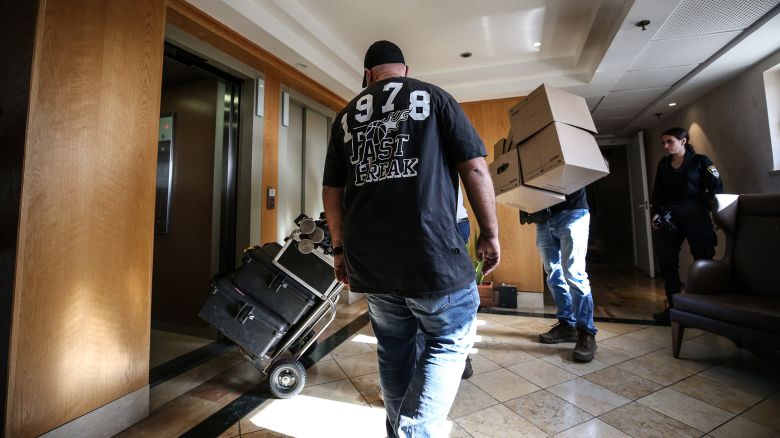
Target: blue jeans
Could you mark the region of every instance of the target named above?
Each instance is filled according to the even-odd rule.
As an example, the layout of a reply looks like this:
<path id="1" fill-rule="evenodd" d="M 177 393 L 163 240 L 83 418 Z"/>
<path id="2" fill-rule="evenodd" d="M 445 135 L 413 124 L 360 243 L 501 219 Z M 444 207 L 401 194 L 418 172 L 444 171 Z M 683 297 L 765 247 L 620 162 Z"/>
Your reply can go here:
<path id="1" fill-rule="evenodd" d="M 594 305 L 588 276 L 585 270 L 585 261 L 588 243 L 590 214 L 587 209 L 578 209 L 574 210 L 566 210 L 553 214 L 545 223 L 537 224 L 537 246 L 540 252 L 544 269 L 547 275 L 547 283 L 557 306 L 557 319 L 563 323 L 584 329 L 595 335 L 597 331 L 593 321 Z"/>
<path id="2" fill-rule="evenodd" d="M 457 230 L 465 244 L 468 245 L 470 234 L 470 224 L 469 220 L 465 220 L 457 222 Z M 425 338 L 422 332 L 418 330 L 417 339 L 417 347 L 418 357 L 424 349 Z"/>
<path id="3" fill-rule="evenodd" d="M 470 235 L 470 222 L 467 220 L 460 222 L 457 223 L 457 226 L 458 232 L 463 240 L 465 244 L 468 244 Z"/>
<path id="4" fill-rule="evenodd" d="M 476 313 L 479 302 L 476 284 L 472 282 L 469 286 L 442 297 L 432 298 L 405 298 L 388 294 L 368 294 L 369 315 L 377 342 L 380 381 L 387 417 L 386 421 L 388 437 L 433 437 L 446 435 L 444 430 L 448 413 L 457 393 L 468 352 L 473 345 L 476 328 Z M 424 349 L 418 353 L 416 342 L 418 329 L 425 338 Z"/>

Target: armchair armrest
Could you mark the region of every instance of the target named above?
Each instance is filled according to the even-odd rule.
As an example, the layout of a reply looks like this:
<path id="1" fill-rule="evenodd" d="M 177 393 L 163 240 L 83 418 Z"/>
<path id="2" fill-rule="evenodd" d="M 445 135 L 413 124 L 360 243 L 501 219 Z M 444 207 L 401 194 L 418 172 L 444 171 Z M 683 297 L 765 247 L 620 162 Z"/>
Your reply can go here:
<path id="1" fill-rule="evenodd" d="M 695 261 L 688 271 L 688 276 L 686 286 L 686 293 L 697 294 L 721 294 L 728 293 L 732 283 L 732 265 L 726 260 L 709 260 L 705 259 Z"/>

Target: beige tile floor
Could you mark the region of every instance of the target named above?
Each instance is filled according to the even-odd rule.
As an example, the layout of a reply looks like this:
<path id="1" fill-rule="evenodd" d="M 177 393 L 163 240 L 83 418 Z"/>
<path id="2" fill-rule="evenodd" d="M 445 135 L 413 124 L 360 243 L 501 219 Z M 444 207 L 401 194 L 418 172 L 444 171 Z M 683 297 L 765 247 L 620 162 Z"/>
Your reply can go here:
<path id="1" fill-rule="evenodd" d="M 150 368 L 153 368 L 161 364 L 211 343 L 215 340 L 209 339 L 156 329 L 152 329 L 150 341 Z"/>
<path id="2" fill-rule="evenodd" d="M 780 437 L 780 373 L 747 351 L 736 349 L 729 340 L 697 330 L 688 330 L 680 359 L 672 358 L 670 328 L 662 327 L 607 323 L 599 324 L 599 349 L 593 362 L 581 365 L 572 361 L 570 353 L 573 344 L 543 346 L 535 341 L 539 331 L 549 328 L 552 323 L 549 319 L 479 314 L 478 340 L 472 355 L 475 374 L 469 381 L 461 381 L 457 397 L 450 412 L 447 434 L 452 437 L 698 437 L 702 436 L 724 438 Z M 302 394 L 290 400 L 268 400 L 224 433 L 223 437 L 384 437 L 384 418 L 376 362 L 376 344 L 368 325 L 308 370 L 308 384 Z M 154 415 L 158 428 L 162 418 L 172 416 L 196 417 L 206 410 L 205 390 L 201 390 L 199 403 L 191 393 L 180 407 L 162 406 L 168 413 Z M 168 436 L 153 428 L 148 436 Z"/>

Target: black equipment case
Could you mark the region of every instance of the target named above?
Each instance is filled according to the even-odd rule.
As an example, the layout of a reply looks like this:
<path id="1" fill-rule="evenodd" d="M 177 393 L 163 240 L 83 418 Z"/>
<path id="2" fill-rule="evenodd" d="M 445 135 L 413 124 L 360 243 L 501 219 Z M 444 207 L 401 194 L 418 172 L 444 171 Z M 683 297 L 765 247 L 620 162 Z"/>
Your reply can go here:
<path id="1" fill-rule="evenodd" d="M 309 311 L 316 301 L 315 295 L 277 268 L 273 263 L 274 257 L 282 247 L 275 243 L 260 247 L 254 247 L 245 252 L 243 265 L 235 272 L 233 282 L 238 288 L 247 293 L 280 316 L 290 325 L 297 323 L 301 317 Z"/>
<path id="2" fill-rule="evenodd" d="M 296 221 L 297 228 L 286 238 L 284 247 L 274 243 L 245 250 L 242 265 L 229 276 L 213 279 L 209 297 L 198 315 L 239 345 L 245 357 L 266 376 L 270 391 L 279 398 L 289 398 L 299 394 L 306 382 L 306 370 L 300 358 L 313 350 L 317 339 L 335 319 L 338 302 L 343 285 L 335 279 L 325 218 L 315 221 L 302 214 Z"/>
<path id="3" fill-rule="evenodd" d="M 274 348 L 281 337 L 305 315 L 310 311 L 316 300 L 316 296 L 273 264 L 273 260 L 282 247 L 275 243 L 259 247 L 250 248 L 245 253 L 242 265 L 231 275 L 213 281 L 209 297 L 198 315 L 227 337 L 255 356 L 261 357 Z"/>
<path id="4" fill-rule="evenodd" d="M 263 356 L 272 348 L 287 331 L 289 326 L 285 321 L 252 297 L 234 286 L 228 277 L 223 277 L 212 282 L 209 296 L 198 315 L 216 328 L 226 336 L 244 349 L 258 356 Z"/>

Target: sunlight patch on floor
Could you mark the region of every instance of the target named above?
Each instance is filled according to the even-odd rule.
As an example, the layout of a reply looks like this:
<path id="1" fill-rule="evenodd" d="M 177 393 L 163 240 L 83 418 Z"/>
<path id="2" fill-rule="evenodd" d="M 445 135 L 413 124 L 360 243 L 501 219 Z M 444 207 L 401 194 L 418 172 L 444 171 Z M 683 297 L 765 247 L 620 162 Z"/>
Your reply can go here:
<path id="1" fill-rule="evenodd" d="M 370 344 L 377 344 L 377 340 L 376 337 L 366 335 L 362 334 L 359 334 L 354 336 L 351 340 L 351 341 L 356 342 Z"/>
<path id="2" fill-rule="evenodd" d="M 249 419 L 254 425 L 290 436 L 301 437 L 327 437 L 331 436 L 365 438 L 386 437 L 385 424 L 385 410 L 381 407 L 372 407 L 365 405 L 358 405 L 302 395 L 285 400 L 272 400 L 261 406 L 254 416 Z"/>

